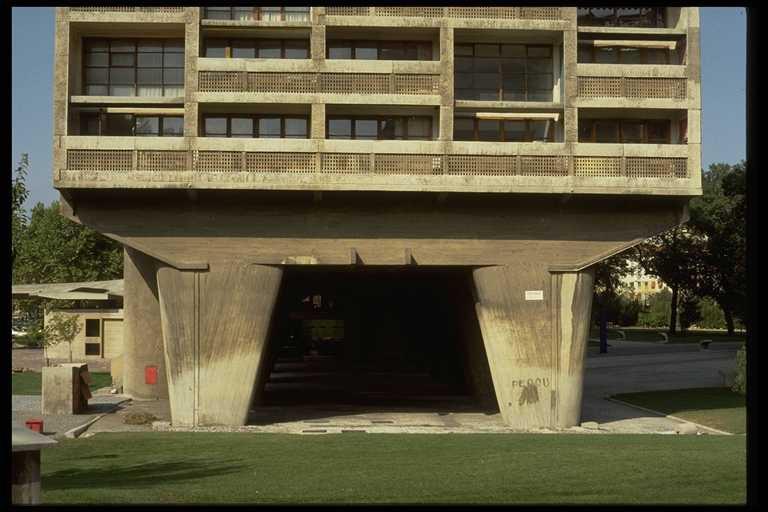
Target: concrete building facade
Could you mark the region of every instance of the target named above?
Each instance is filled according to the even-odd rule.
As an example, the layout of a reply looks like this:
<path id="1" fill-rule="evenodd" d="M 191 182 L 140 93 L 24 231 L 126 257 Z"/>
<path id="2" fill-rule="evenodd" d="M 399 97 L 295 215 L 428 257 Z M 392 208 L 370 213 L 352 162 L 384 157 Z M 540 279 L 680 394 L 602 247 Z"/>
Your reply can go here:
<path id="1" fill-rule="evenodd" d="M 515 428 L 566 427 L 578 423 L 593 283 L 593 264 L 686 220 L 688 199 L 701 193 L 699 17 L 697 8 L 377 7 L 74 7 L 57 9 L 54 102 L 54 185 L 62 196 L 62 214 L 125 244 L 124 390 L 138 398 L 169 397 L 175 425 L 244 424 L 250 409 L 264 400 L 270 374 L 298 323 L 319 312 L 297 313 L 306 305 L 332 302 L 345 322 L 325 338 L 344 335 L 344 368 L 381 368 L 385 360 L 404 368 L 416 359 L 447 380 L 458 371 L 471 395 L 493 398 L 506 423 Z"/>

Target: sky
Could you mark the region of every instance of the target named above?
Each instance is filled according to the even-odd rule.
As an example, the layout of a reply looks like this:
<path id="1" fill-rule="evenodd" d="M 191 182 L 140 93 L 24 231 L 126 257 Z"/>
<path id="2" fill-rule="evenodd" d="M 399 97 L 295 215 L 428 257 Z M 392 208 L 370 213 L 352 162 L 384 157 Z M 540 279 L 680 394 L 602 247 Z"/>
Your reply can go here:
<path id="1" fill-rule="evenodd" d="M 30 208 L 38 202 L 49 203 L 59 197 L 52 185 L 52 87 L 55 9 L 51 7 L 13 7 L 12 15 L 12 169 L 16 169 L 22 153 L 29 153 L 30 171 L 27 182 L 30 192 L 26 207 Z M 746 157 L 746 13 L 744 8 L 702 8 L 700 10 L 702 71 L 702 167 L 707 168 L 710 164 L 720 162 L 735 163 Z"/>

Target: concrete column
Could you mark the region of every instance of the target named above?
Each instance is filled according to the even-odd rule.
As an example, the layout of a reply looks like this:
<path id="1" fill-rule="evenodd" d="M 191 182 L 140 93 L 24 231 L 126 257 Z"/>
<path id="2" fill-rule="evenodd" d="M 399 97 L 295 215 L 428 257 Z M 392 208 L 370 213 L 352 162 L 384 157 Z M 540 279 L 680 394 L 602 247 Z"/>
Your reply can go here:
<path id="1" fill-rule="evenodd" d="M 169 390 L 172 421 L 173 425 L 242 425 L 246 423 L 267 339 L 282 275 L 282 269 L 267 266 L 233 264 L 212 269 L 208 272 L 182 271 L 166 266 L 157 271 L 166 363 L 168 368 Z"/>
<path id="2" fill-rule="evenodd" d="M 168 390 L 163 353 L 163 344 L 156 276 L 156 260 L 136 250 L 126 247 L 124 254 L 124 316 L 123 325 L 124 337 L 123 360 L 123 373 L 124 392 L 134 398 L 147 399 L 168 398 Z M 147 384 L 145 378 L 145 370 L 147 366 L 157 366 L 157 380 L 155 384 Z"/>
<path id="3" fill-rule="evenodd" d="M 200 53 L 200 8 L 192 7 L 194 8 L 185 8 L 185 70 L 184 91 L 185 95 L 184 122 L 184 135 L 188 140 L 192 137 L 197 137 L 198 133 L 198 104 L 194 99 L 194 94 L 198 89 L 198 73 L 197 64 Z"/>
<path id="4" fill-rule="evenodd" d="M 310 139 L 325 139 L 326 114 L 326 105 L 323 103 L 313 103 L 311 106 L 310 133 Z"/>
<path id="5" fill-rule="evenodd" d="M 11 491 L 12 499 L 12 503 L 18 505 L 34 505 L 40 503 L 41 490 L 40 449 L 26 451 L 17 451 L 12 453 L 11 466 L 12 464 L 12 487 Z"/>
<path id="6" fill-rule="evenodd" d="M 452 141 L 453 133 L 454 109 L 454 29 L 451 27 L 440 27 L 440 67 L 441 71 L 440 78 L 440 95 L 441 95 L 438 139 L 442 141 Z"/>
<path id="7" fill-rule="evenodd" d="M 584 354 L 587 340 L 593 278 L 591 272 L 552 275 L 542 266 L 532 263 L 522 262 L 518 265 L 485 267 L 473 271 L 477 300 L 475 307 L 484 342 L 499 409 L 506 424 L 514 428 L 527 429 L 546 427 L 566 427 L 578 424 L 581 410 L 581 390 Z"/>

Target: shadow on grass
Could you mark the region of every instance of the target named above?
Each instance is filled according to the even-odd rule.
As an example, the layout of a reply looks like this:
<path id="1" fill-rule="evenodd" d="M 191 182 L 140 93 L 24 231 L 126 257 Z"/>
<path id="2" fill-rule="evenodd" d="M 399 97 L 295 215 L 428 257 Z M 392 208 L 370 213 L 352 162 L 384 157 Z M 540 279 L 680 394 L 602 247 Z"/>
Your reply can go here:
<path id="1" fill-rule="evenodd" d="M 639 405 L 673 415 L 690 411 L 729 409 L 745 407 L 745 397 L 733 392 L 728 388 L 716 387 L 714 388 L 696 388 L 621 394 L 613 395 L 616 399 Z"/>
<path id="2" fill-rule="evenodd" d="M 68 468 L 44 474 L 42 478 L 42 484 L 46 491 L 60 490 L 110 488 L 144 488 L 158 486 L 163 487 L 171 483 L 192 480 L 242 471 L 242 461 L 223 461 L 212 464 L 206 460 L 197 459 L 174 462 L 150 462 L 139 464 L 103 466 L 97 463 L 89 468 Z M 79 461 L 98 458 L 117 458 L 117 455 L 106 454 L 78 458 Z"/>

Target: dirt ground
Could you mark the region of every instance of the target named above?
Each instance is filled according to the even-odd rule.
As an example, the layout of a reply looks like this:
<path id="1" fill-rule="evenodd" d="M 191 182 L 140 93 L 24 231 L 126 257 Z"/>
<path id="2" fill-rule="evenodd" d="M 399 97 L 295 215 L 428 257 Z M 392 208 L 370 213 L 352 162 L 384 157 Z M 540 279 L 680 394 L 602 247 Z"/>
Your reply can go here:
<path id="1" fill-rule="evenodd" d="M 12 368 L 27 368 L 39 373 L 45 364 L 44 353 L 43 349 L 19 348 L 13 348 L 12 353 Z M 90 372 L 110 372 L 110 361 L 105 359 L 87 359 L 86 361 Z M 52 359 L 50 363 L 54 364 L 68 362 L 68 360 Z"/>

